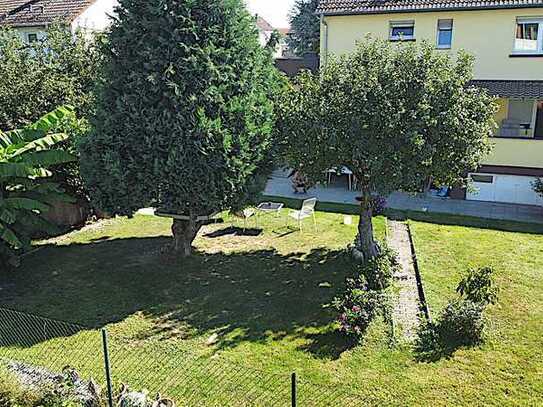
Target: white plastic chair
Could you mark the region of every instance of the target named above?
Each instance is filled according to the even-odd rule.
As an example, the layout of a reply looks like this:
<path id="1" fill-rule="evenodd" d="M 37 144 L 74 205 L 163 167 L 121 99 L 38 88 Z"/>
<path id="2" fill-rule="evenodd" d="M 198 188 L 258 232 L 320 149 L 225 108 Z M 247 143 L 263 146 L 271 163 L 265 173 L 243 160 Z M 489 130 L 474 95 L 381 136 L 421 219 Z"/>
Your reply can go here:
<path id="1" fill-rule="evenodd" d="M 313 217 L 314 228 L 316 232 L 316 228 L 315 207 L 317 202 L 317 198 L 312 198 L 303 201 L 301 210 L 291 210 L 287 219 L 292 218 L 298 221 L 298 225 L 301 232 L 302 230 L 302 220 L 309 217 Z"/>
<path id="2" fill-rule="evenodd" d="M 246 208 L 241 211 L 235 212 L 231 212 L 231 226 L 234 227 L 234 219 L 241 220 L 239 219 L 243 220 L 243 231 L 244 233 L 247 228 L 247 220 L 252 217 L 255 216 L 255 224 L 257 228 L 258 226 L 258 220 L 256 216 L 256 211 L 252 208 Z"/>

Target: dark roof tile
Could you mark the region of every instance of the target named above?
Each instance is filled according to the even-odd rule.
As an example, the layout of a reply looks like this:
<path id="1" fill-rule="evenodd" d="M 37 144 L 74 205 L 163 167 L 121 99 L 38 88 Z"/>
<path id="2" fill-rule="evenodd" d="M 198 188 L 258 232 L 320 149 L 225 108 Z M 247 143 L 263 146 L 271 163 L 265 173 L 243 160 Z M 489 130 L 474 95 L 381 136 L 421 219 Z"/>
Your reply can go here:
<path id="1" fill-rule="evenodd" d="M 318 14 L 332 15 L 351 14 L 360 14 L 389 13 L 411 11 L 411 12 L 422 11 L 458 10 L 481 9 L 518 8 L 543 7 L 543 0 L 321 0 L 317 9 Z"/>
<path id="2" fill-rule="evenodd" d="M 501 97 L 518 98 L 543 98 L 543 81 L 533 80 L 535 81 L 523 80 L 475 80 L 470 83 L 475 86 L 487 89 L 490 94 Z"/>

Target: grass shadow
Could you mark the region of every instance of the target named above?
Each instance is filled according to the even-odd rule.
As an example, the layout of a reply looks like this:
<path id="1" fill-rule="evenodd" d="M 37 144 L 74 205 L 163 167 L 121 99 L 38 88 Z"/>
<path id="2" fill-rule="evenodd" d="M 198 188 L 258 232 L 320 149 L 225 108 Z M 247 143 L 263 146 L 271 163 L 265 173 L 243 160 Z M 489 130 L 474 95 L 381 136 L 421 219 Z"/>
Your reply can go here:
<path id="1" fill-rule="evenodd" d="M 336 360 L 340 358 L 343 353 L 356 347 L 359 344 L 343 335 L 338 334 L 336 330 L 329 329 L 324 332 L 307 335 L 308 343 L 298 347 L 299 350 L 310 353 L 317 358 L 331 360 Z"/>
<path id="2" fill-rule="evenodd" d="M 263 233 L 263 229 L 257 228 L 243 228 L 231 226 L 231 227 L 210 232 L 202 236 L 209 238 L 215 238 L 234 235 L 237 236 L 251 236 L 255 237 L 260 235 Z"/>
<path id="3" fill-rule="evenodd" d="M 322 308 L 344 290 L 345 277 L 350 270 L 350 260 L 342 250 L 334 251 L 316 249 L 307 254 L 292 253 L 283 255 L 272 249 L 227 253 L 197 253 L 188 259 L 175 259 L 163 255 L 162 248 L 170 239 L 162 237 L 101 240 L 85 244 L 47 246 L 27 258 L 22 268 L 8 277 L 10 286 L 15 287 L 11 298 L 0 298 L 0 307 L 15 309 L 64 321 L 72 321 L 96 329 L 140 314 L 145 322 L 123 335 L 137 339 L 189 339 L 216 335 L 218 339 L 214 346 L 218 349 L 234 347 L 245 342 L 265 342 L 286 337 L 303 338 L 312 343 L 310 350 L 317 355 L 319 343 L 328 349 L 319 353 L 339 355 L 344 347 L 340 342 L 334 351 L 333 333 L 321 338 L 314 335 L 315 329 L 326 329 L 334 318 L 333 311 Z M 34 335 L 33 339 L 12 337 L 9 341 L 14 345 L 29 346 L 59 336 L 65 336 L 64 331 L 53 331 L 45 336 Z"/>

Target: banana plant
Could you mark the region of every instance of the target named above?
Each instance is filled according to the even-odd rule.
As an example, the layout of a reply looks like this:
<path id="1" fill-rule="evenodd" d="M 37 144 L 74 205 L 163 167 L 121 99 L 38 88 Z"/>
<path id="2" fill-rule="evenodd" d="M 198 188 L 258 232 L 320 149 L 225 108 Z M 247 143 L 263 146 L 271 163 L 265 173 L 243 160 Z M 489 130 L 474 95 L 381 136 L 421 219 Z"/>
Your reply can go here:
<path id="1" fill-rule="evenodd" d="M 69 202 L 73 201 L 57 184 L 47 180 L 52 174 L 49 167 L 73 161 L 77 158 L 63 150 L 58 148 L 58 144 L 70 136 L 63 132 L 54 132 L 61 122 L 75 117 L 73 107 L 63 106 L 44 116 L 33 124 L 25 128 L 4 132 L 0 131 L 0 264 L 16 265 L 18 261 L 15 255 L 17 251 L 29 247 L 32 235 L 38 231 L 52 233 L 57 229 L 44 216 L 53 204 L 60 201 Z"/>

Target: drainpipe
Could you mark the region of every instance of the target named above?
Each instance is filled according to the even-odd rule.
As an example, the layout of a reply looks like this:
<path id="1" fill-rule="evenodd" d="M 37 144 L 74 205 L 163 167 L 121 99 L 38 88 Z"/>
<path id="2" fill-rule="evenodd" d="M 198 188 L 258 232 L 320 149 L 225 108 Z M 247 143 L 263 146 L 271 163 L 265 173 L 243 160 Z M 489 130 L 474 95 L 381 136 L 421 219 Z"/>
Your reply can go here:
<path id="1" fill-rule="evenodd" d="M 325 27 L 324 28 L 323 33 L 324 38 L 323 39 L 323 48 L 321 57 L 322 63 L 322 67 L 325 68 L 327 64 L 328 54 L 328 24 L 325 20 L 324 18 L 324 14 L 320 14 L 320 20 L 321 26 Z"/>

